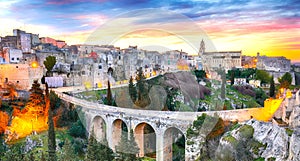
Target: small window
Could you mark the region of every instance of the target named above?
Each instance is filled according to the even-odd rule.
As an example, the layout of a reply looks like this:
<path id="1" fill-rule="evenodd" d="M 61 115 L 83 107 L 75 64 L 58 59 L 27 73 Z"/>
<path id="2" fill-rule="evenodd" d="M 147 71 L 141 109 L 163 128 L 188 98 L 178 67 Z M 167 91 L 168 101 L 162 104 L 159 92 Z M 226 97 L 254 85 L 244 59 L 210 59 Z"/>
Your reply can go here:
<path id="1" fill-rule="evenodd" d="M 14 58 L 11 58 L 12 61 L 14 61 Z"/>
<path id="2" fill-rule="evenodd" d="M 18 68 L 18 66 L 15 67 Z"/>
<path id="3" fill-rule="evenodd" d="M 19 81 L 16 82 L 19 83 Z"/>

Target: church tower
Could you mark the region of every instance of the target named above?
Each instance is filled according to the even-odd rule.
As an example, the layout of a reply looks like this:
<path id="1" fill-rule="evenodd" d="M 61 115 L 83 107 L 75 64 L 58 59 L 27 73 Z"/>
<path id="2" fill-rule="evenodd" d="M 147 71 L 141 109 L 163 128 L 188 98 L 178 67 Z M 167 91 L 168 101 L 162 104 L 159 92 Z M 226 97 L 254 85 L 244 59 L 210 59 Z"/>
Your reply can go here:
<path id="1" fill-rule="evenodd" d="M 202 41 L 201 41 L 199 50 L 198 55 L 201 56 L 205 51 L 205 44 L 202 38 Z"/>

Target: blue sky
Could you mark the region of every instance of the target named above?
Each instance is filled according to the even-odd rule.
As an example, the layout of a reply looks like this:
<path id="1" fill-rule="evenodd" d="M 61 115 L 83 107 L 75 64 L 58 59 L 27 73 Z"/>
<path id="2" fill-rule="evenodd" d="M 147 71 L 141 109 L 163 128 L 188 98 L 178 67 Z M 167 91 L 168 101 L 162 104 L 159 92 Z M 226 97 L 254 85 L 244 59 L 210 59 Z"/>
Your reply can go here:
<path id="1" fill-rule="evenodd" d="M 300 2 L 296 0 L 289 0 L 282 2 L 274 0 L 268 0 L 264 1 L 258 0 L 249 1 L 239 0 L 194 0 L 190 1 L 178 0 L 167 1 L 157 0 L 149 0 L 151 1 L 139 0 L 135 1 L 129 0 L 125 1 L 115 0 L 110 1 L 106 0 L 32 0 L 28 1 L 22 0 L 0 0 L 0 18 L 2 23 L 0 27 L 2 36 L 12 34 L 12 28 L 20 28 L 29 32 L 38 33 L 42 36 L 49 36 L 60 39 L 64 39 L 70 44 L 82 43 L 86 38 L 98 28 L 110 21 L 121 15 L 126 15 L 127 26 L 142 25 L 146 26 L 154 24 L 164 25 L 166 23 L 172 23 L 176 29 L 176 25 L 182 25 L 176 17 L 160 15 L 152 17 L 145 17 L 142 19 L 133 19 L 140 16 L 141 12 L 133 12 L 136 10 L 146 9 L 150 8 L 166 10 L 185 16 L 207 33 L 215 45 L 218 50 L 241 50 L 249 55 L 253 55 L 258 51 L 271 55 L 288 55 L 289 58 L 300 60 L 300 56 L 296 57 L 300 50 Z M 265 42 L 263 46 L 258 41 Z M 128 12 L 131 14 L 123 14 Z"/>

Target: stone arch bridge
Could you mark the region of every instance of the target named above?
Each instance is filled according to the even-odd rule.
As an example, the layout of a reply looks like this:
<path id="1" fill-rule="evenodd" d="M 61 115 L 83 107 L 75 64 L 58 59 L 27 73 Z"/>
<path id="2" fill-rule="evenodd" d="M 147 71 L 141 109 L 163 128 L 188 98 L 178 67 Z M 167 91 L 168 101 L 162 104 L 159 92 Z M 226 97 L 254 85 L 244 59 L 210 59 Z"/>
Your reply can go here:
<path id="1" fill-rule="evenodd" d="M 84 100 L 65 94 L 58 90 L 54 90 L 62 100 L 69 102 L 80 108 L 82 113 L 83 111 L 85 119 L 84 123 L 89 131 L 93 128 L 95 135 L 98 140 L 101 139 L 106 138 L 110 147 L 114 150 L 121 137 L 121 132 L 124 127 L 128 131 L 133 130 L 138 146 L 140 150 L 139 155 L 140 157 L 144 156 L 148 153 L 155 153 L 156 161 L 172 161 L 172 142 L 182 136 L 186 139 L 186 134 L 188 127 L 192 125 L 193 121 L 199 116 L 205 113 L 209 115 L 214 115 L 216 114 L 224 120 L 233 120 L 242 122 L 253 118 L 264 121 L 269 121 L 282 103 L 283 105 L 283 99 L 266 100 L 264 108 L 257 108 L 233 110 L 198 112 L 181 112 L 163 111 L 141 110 L 124 108 L 104 105 Z M 188 153 L 185 148 L 185 160 L 189 160 Z M 185 142 L 185 147 L 187 147 L 186 140 Z M 148 133 L 144 132 L 148 130 Z"/>

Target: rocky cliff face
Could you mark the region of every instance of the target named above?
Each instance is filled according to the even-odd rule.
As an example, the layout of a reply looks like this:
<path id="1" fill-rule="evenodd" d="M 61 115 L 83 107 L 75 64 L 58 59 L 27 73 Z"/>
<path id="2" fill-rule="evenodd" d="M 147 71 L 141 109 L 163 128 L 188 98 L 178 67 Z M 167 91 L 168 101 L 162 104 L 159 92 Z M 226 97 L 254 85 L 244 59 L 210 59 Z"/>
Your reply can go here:
<path id="1" fill-rule="evenodd" d="M 263 160 L 267 161 L 271 160 L 278 161 L 300 161 L 300 128 L 298 127 L 295 128 L 281 127 L 277 125 L 270 122 L 261 122 L 253 119 L 244 123 L 231 126 L 231 130 L 230 130 L 223 134 L 221 136 L 215 143 L 216 150 L 211 149 L 207 146 L 211 143 L 205 141 L 207 135 L 198 135 L 204 133 L 198 133 L 202 126 L 207 127 L 203 125 L 199 127 L 192 126 L 191 137 L 187 137 L 187 141 L 186 154 L 188 160 L 197 160 L 202 161 L 206 160 L 208 155 L 211 160 L 220 161 L 255 161 L 259 161 Z M 205 154 L 207 156 L 203 157 Z"/>
<path id="2" fill-rule="evenodd" d="M 300 106 L 295 106 L 297 107 L 294 107 L 290 117 L 290 127 L 295 130 L 290 138 L 289 146 L 290 144 L 289 151 L 289 156 L 288 160 L 295 161 L 299 161 L 300 159 Z"/>
<path id="3" fill-rule="evenodd" d="M 249 160 L 261 159 L 270 160 L 272 159 L 278 161 L 300 161 L 300 129 L 298 128 L 292 130 L 287 128 L 279 127 L 278 125 L 267 122 L 261 122 L 254 120 L 250 120 L 243 124 L 238 128 L 228 132 L 222 136 L 218 149 L 216 153 L 216 160 L 244 160 L 250 159 Z M 249 154 L 247 156 L 243 156 L 243 154 L 238 154 L 242 151 Z M 251 129 L 253 129 L 253 133 L 251 134 Z M 240 157 L 244 157 L 243 159 Z"/>
<path id="4" fill-rule="evenodd" d="M 282 161 L 287 159 L 289 154 L 288 153 L 289 145 L 288 147 L 289 141 L 289 137 L 287 134 L 285 129 L 280 127 L 277 125 L 271 123 L 261 122 L 253 120 L 249 120 L 246 124 L 251 126 L 255 129 L 254 130 L 253 138 L 263 144 L 266 144 L 266 149 L 264 149 L 261 155 L 261 157 L 266 158 L 276 158 L 277 161 L 282 160 Z"/>
<path id="5" fill-rule="evenodd" d="M 298 128 L 299 130 L 300 126 L 300 106 L 296 107 L 298 106 L 294 107 L 292 112 L 291 113 L 290 120 L 289 118 L 289 123 L 291 128 Z"/>
<path id="6" fill-rule="evenodd" d="M 290 142 L 289 156 L 288 160 L 293 161 L 299 161 L 300 159 L 300 131 L 298 128 L 292 135 L 290 139 L 290 140 L 289 144 Z"/>

